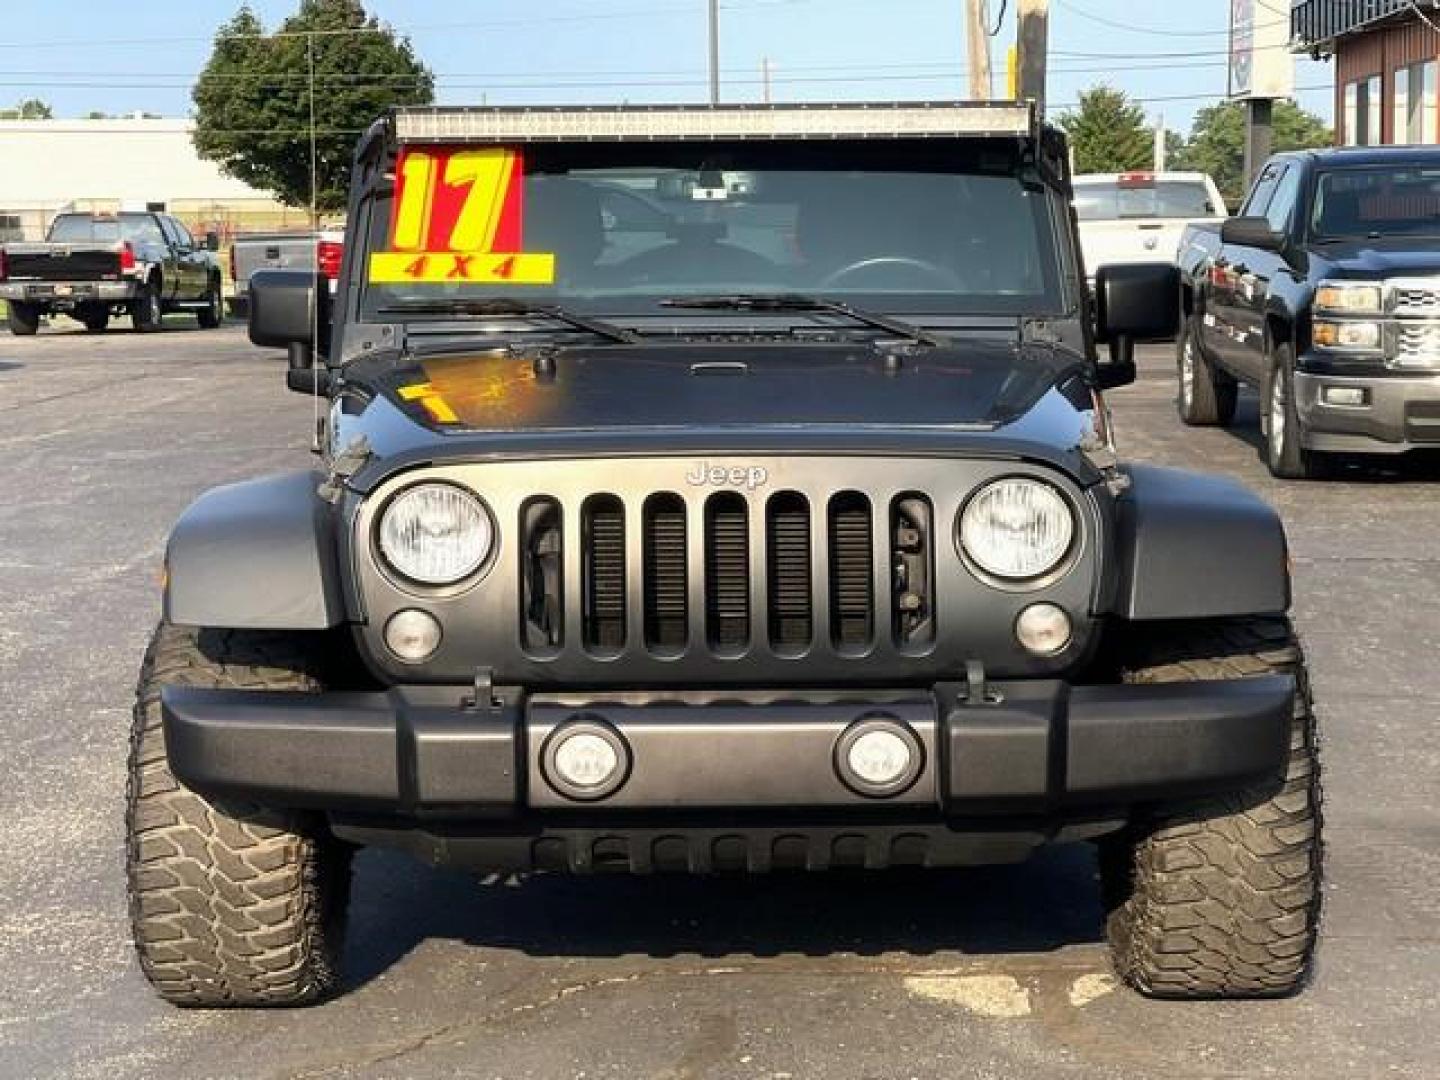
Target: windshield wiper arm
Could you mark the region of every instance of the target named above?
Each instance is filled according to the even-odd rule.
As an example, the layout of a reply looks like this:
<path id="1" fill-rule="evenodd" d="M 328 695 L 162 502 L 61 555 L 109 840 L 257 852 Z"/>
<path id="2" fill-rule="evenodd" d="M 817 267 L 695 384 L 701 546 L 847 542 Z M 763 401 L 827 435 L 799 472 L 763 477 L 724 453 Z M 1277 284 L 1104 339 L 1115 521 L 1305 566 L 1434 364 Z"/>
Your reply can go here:
<path id="1" fill-rule="evenodd" d="M 856 308 L 842 302 L 818 296 L 790 293 L 766 294 L 749 294 L 744 293 L 671 297 L 660 301 L 662 307 L 769 312 L 823 312 L 841 315 L 870 326 L 931 346 L 942 346 L 947 343 L 941 338 L 909 322 L 886 315 Z"/>
<path id="2" fill-rule="evenodd" d="M 527 318 L 546 318 L 618 343 L 632 344 L 640 342 L 640 337 L 635 331 L 612 324 L 606 321 L 575 313 L 555 305 L 532 304 L 504 298 L 446 298 L 394 302 L 379 309 L 379 314 L 430 313 L 481 316 L 501 316 Z"/>

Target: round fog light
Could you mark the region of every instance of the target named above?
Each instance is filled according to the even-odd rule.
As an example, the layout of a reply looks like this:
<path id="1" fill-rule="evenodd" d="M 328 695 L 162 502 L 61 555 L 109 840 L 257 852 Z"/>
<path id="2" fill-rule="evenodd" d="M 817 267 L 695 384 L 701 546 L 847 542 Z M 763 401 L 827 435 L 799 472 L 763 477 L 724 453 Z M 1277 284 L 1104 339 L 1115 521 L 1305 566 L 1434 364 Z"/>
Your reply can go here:
<path id="1" fill-rule="evenodd" d="M 610 726 L 600 721 L 579 720 L 569 722 L 556 729 L 547 739 L 542 750 L 542 768 L 547 781 L 560 793 L 570 798 L 585 800 L 601 798 L 613 792 L 624 782 L 629 769 L 630 752 L 622 737 Z"/>
<path id="2" fill-rule="evenodd" d="M 918 738 L 910 728 L 896 719 L 882 716 L 873 716 L 861 719 L 847 728 L 836 744 L 836 768 L 843 782 L 859 794 L 870 796 L 886 796 L 898 794 L 911 786 L 920 773 L 923 763 L 923 751 Z"/>
<path id="3" fill-rule="evenodd" d="M 384 638 L 386 645 L 397 658 L 408 663 L 416 663 L 424 660 L 433 654 L 439 646 L 442 634 L 440 625 L 436 619 L 426 612 L 415 609 L 405 609 L 394 614 L 385 625 Z"/>
<path id="4" fill-rule="evenodd" d="M 1017 639 L 1026 650 L 1037 656 L 1053 656 L 1065 649 L 1070 643 L 1072 636 L 1072 626 L 1068 614 L 1059 606 L 1049 603 L 1036 603 L 1025 608 L 1016 619 L 1015 632 Z"/>

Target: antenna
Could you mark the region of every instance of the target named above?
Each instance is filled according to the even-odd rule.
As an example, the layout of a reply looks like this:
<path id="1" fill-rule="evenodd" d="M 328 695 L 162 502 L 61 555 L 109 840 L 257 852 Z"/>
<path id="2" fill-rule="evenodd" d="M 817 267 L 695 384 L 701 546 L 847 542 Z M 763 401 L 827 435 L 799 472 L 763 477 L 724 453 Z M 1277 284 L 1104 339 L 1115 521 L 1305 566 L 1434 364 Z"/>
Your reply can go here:
<path id="1" fill-rule="evenodd" d="M 313 237 L 313 258 L 314 272 L 311 279 L 318 285 L 311 293 L 310 316 L 312 331 L 312 369 L 314 362 L 313 355 L 319 351 L 321 339 L 319 322 L 320 298 L 318 294 L 320 240 L 318 206 L 318 163 L 315 106 L 315 58 L 314 49 L 315 35 L 313 30 L 306 34 L 308 81 L 310 193 L 310 220 Z M 312 370 L 312 451 L 321 453 L 319 386 L 318 374 Z M 326 362 L 326 357 L 320 356 L 320 362 Z"/>

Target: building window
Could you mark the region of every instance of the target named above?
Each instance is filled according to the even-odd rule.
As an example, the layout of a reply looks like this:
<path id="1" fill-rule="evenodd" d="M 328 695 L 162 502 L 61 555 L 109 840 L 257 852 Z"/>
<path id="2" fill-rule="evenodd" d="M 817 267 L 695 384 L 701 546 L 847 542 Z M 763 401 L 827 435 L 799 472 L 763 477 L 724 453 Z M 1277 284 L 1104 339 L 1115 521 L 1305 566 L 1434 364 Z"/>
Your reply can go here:
<path id="1" fill-rule="evenodd" d="M 1381 106 L 1382 80 L 1378 74 L 1346 85 L 1344 89 L 1344 126 L 1346 143 L 1352 145 L 1378 145 L 1382 136 L 1381 117 Z"/>
<path id="2" fill-rule="evenodd" d="M 1395 73 L 1393 110 L 1394 114 L 1393 143 L 1433 144 L 1440 140 L 1440 132 L 1437 128 L 1437 65 L 1435 61 L 1427 61 L 1398 69 Z"/>

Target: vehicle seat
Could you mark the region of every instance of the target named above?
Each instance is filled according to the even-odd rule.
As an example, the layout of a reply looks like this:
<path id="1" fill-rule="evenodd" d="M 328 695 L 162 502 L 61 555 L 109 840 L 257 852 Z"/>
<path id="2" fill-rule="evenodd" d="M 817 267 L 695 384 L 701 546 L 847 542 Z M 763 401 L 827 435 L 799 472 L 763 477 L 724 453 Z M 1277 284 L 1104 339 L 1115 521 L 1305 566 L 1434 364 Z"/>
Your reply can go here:
<path id="1" fill-rule="evenodd" d="M 605 246 L 605 240 L 600 196 L 589 183 L 563 176 L 535 176 L 526 181 L 524 223 L 524 251 L 555 254 L 557 283 L 593 281 L 596 264 Z"/>

